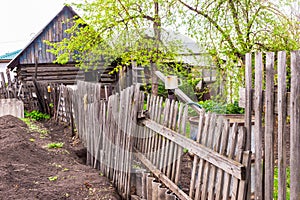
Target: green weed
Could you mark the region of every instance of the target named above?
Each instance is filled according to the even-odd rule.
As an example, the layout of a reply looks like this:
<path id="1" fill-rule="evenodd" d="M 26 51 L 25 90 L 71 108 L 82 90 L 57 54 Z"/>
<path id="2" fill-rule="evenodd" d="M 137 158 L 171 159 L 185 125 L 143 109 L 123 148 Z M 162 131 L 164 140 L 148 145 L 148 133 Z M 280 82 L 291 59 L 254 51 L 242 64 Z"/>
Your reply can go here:
<path id="1" fill-rule="evenodd" d="M 53 177 L 48 177 L 48 180 L 51 181 L 56 181 L 58 178 L 58 176 L 51 176 Z"/>
<path id="2" fill-rule="evenodd" d="M 68 168 L 64 168 L 62 171 L 65 172 L 70 170 Z"/>
<path id="3" fill-rule="evenodd" d="M 31 111 L 33 112 L 29 112 L 25 111 L 24 114 L 24 115 L 26 118 L 30 118 L 37 121 L 48 119 L 50 119 L 50 115 L 42 113 L 36 110 Z"/>
<path id="4" fill-rule="evenodd" d="M 50 143 L 46 146 L 50 149 L 55 148 L 62 148 L 64 144 L 63 142 L 56 142 L 52 143 Z"/>
<path id="5" fill-rule="evenodd" d="M 29 118 L 22 118 L 21 120 L 26 123 L 26 124 L 28 127 L 30 132 L 36 132 L 41 134 L 42 135 L 46 135 L 48 134 L 48 130 L 44 128 L 39 125 L 33 120 Z"/>
<path id="6" fill-rule="evenodd" d="M 274 170 L 274 190 L 273 195 L 274 199 L 278 199 L 278 169 L 277 166 Z M 288 168 L 287 167 L 286 172 L 287 178 L 286 176 L 287 181 L 286 186 L 287 186 L 286 190 L 287 194 L 286 195 L 286 199 L 290 199 L 290 168 Z"/>

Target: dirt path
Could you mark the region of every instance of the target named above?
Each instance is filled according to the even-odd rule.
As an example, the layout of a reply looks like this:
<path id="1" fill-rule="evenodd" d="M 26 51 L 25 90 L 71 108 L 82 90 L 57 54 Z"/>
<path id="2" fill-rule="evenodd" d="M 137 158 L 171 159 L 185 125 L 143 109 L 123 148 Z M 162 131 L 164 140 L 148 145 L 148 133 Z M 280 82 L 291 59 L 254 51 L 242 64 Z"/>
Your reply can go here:
<path id="1" fill-rule="evenodd" d="M 115 189 L 107 178 L 103 177 L 101 172 L 85 165 L 85 151 L 82 144 L 78 141 L 73 141 L 68 128 L 51 122 L 44 123 L 45 129 L 32 125 L 29 127 L 22 121 L 17 118 L 10 116 L 0 117 L 0 199 L 110 199 L 112 200 L 120 198 Z M 46 144 L 53 143 L 62 142 L 64 147 L 49 149 Z"/>

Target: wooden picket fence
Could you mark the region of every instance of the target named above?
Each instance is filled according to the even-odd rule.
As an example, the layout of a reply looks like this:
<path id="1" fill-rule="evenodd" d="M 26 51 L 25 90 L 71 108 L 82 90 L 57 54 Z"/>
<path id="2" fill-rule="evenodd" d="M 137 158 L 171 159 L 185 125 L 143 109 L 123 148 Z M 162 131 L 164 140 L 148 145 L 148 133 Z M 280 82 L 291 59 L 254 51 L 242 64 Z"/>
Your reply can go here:
<path id="1" fill-rule="evenodd" d="M 87 149 L 87 164 L 101 170 L 103 174 L 110 178 L 124 199 L 134 198 L 139 199 L 246 199 L 247 173 L 250 169 L 250 151 L 245 151 L 245 144 L 246 133 L 245 128 L 235 124 L 231 127 L 228 121 L 214 114 L 201 112 L 199 119 L 199 127 L 196 141 L 189 138 L 188 117 L 188 105 L 170 100 L 164 100 L 160 97 L 149 96 L 145 97 L 143 92 L 139 91 L 139 85 L 123 89 L 119 94 L 111 95 L 107 101 L 101 98 L 101 84 L 78 82 L 76 91 L 72 91 L 72 101 L 77 131 Z M 144 167 L 154 177 L 149 177 L 148 173 L 143 173 L 141 183 L 138 184 L 135 172 Z M 183 174 L 191 174 L 191 180 L 186 183 Z M 183 168 L 187 173 L 182 173 L 184 162 L 188 162 L 188 168 Z M 182 158 L 188 155 L 192 157 L 191 161 L 186 161 Z M 142 191 L 133 192 L 143 185 Z M 148 110 L 144 109 L 145 103 Z"/>
<path id="2" fill-rule="evenodd" d="M 136 156 L 152 173 L 180 199 L 246 199 L 247 182 L 246 171 L 250 169 L 250 151 L 245 151 L 246 133 L 244 128 L 235 123 L 230 128 L 229 121 L 215 114 L 201 112 L 199 118 L 199 123 L 196 142 L 188 138 L 188 120 L 187 116 L 188 110 L 188 106 L 168 99 L 163 103 L 162 97 L 148 97 L 148 105 L 150 118 L 141 120 L 141 123 L 146 127 L 140 127 L 135 147 L 137 152 Z M 182 173 L 181 167 L 183 163 L 182 158 L 184 154 L 184 150 L 193 155 L 193 159 L 191 163 L 191 168 L 186 170 L 191 170 L 187 173 L 191 175 L 191 179 L 187 186 L 189 191 L 184 191 L 178 186 L 186 173 Z M 145 199 L 152 199 L 148 197 Z"/>
<path id="3" fill-rule="evenodd" d="M 245 115 L 247 132 L 251 133 L 251 121 L 253 110 L 255 117 L 254 133 L 255 153 L 255 170 L 254 177 L 255 193 L 255 199 L 273 199 L 274 185 L 274 174 L 275 168 L 278 168 L 278 199 L 283 200 L 287 199 L 287 170 L 290 169 L 290 200 L 300 200 L 300 104 L 300 51 L 292 51 L 289 56 L 286 52 L 282 51 L 277 54 L 270 52 L 264 54 L 260 52 L 255 53 L 255 62 L 253 62 L 252 53 L 246 54 L 246 73 L 245 77 L 246 87 L 240 94 L 241 98 L 240 102 L 245 108 Z M 251 135 L 249 133 L 247 142 L 247 149 L 250 149 L 251 143 Z M 278 146 L 278 160 L 276 165 L 275 159 L 276 155 L 274 146 Z M 289 137 L 290 148 L 287 147 L 287 140 Z M 287 159 L 287 153 L 290 153 L 290 160 Z M 291 63 L 289 69 L 287 63 Z M 290 62 L 287 60 L 290 56 Z"/>
<path id="4" fill-rule="evenodd" d="M 73 92 L 73 97 L 72 99 L 75 118 L 75 122 L 79 137 L 82 139 L 87 149 L 87 164 L 99 169 L 108 177 L 110 178 L 117 187 L 119 192 L 124 198 L 128 198 L 130 194 L 131 167 L 133 142 L 133 137 L 131 133 L 135 132 L 137 116 L 137 107 L 139 94 L 133 86 L 125 90 L 119 95 L 114 95 L 110 96 L 108 102 L 105 100 L 101 94 L 102 89 L 101 84 L 97 84 L 85 82 L 78 82 L 76 92 Z"/>

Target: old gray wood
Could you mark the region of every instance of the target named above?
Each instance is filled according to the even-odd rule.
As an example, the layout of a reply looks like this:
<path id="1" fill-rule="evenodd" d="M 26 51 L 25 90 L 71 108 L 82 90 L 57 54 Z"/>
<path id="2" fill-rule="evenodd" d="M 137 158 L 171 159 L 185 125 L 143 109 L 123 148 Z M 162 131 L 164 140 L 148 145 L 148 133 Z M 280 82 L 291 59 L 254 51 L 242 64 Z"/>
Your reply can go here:
<path id="1" fill-rule="evenodd" d="M 234 123 L 232 129 L 231 127 L 229 138 L 230 136 L 230 142 L 228 150 L 228 158 L 229 158 L 233 159 L 236 147 L 237 139 L 238 128 L 238 124 L 236 123 Z M 225 173 L 224 176 L 223 194 L 223 198 L 221 199 L 225 200 L 229 198 L 230 187 L 231 179 L 232 179 L 231 174 L 227 173 Z"/>
<path id="2" fill-rule="evenodd" d="M 186 147 L 189 151 L 190 152 L 195 154 L 201 158 L 206 160 L 216 166 L 223 169 L 223 170 L 239 179 L 243 179 L 245 178 L 244 169 L 244 165 L 243 165 L 235 161 L 230 160 L 224 156 L 220 155 L 207 147 L 189 139 L 184 136 L 178 134 L 170 129 L 166 128 L 163 126 L 151 120 L 143 120 L 142 123 L 147 127 L 162 135 L 170 140 L 174 141 L 174 142 L 183 147 Z"/>
<path id="3" fill-rule="evenodd" d="M 195 190 L 196 174 L 196 172 L 199 160 L 197 156 L 194 156 L 191 175 L 190 189 L 189 194 L 190 197 L 193 198 Z M 198 126 L 198 130 L 196 140 L 196 142 L 200 142 L 201 137 L 203 130 L 204 123 L 205 117 L 205 112 L 201 112 L 199 116 Z"/>
<path id="4" fill-rule="evenodd" d="M 245 82 L 246 86 L 245 97 L 246 102 L 245 103 L 245 126 L 247 134 L 246 145 L 246 150 L 250 150 L 251 149 L 251 145 L 252 123 L 252 112 L 253 108 L 252 93 L 252 55 L 251 53 L 247 53 L 245 57 Z M 251 169 L 249 168 L 248 172 L 247 170 L 247 174 L 248 186 L 249 186 L 248 191 L 248 199 L 250 198 L 251 192 Z"/>
<path id="5" fill-rule="evenodd" d="M 136 155 L 149 170 L 157 177 L 181 199 L 184 200 L 192 200 L 192 198 L 191 198 L 186 194 L 172 181 L 164 174 L 158 169 L 142 154 L 138 152 L 137 151 Z"/>
<path id="6" fill-rule="evenodd" d="M 265 108 L 266 106 L 265 115 L 265 151 L 265 169 L 264 173 L 265 181 L 265 189 L 264 193 L 265 195 L 265 199 L 273 199 L 274 176 L 274 116 L 274 61 L 274 54 L 273 52 L 270 52 L 266 53 L 266 95 Z"/>
<path id="7" fill-rule="evenodd" d="M 263 70 L 262 53 L 258 51 L 255 55 L 255 199 L 263 199 L 263 185 L 264 185 L 262 177 L 263 177 L 262 162 L 262 133 L 263 135 L 262 128 L 262 115 L 263 111 L 262 86 L 262 76 Z"/>
<path id="8" fill-rule="evenodd" d="M 291 107 L 291 122 L 290 139 L 291 143 L 290 152 L 290 183 L 290 200 L 300 200 L 300 183 L 299 185 L 300 177 L 300 148 L 300 86 L 299 88 L 300 82 L 300 51 L 292 51 L 291 54 L 291 103 L 290 101 Z"/>
<path id="9" fill-rule="evenodd" d="M 226 152 L 229 141 L 229 130 L 230 126 L 228 121 L 224 121 L 224 127 L 222 131 L 221 143 L 220 152 L 221 155 L 226 155 Z M 216 200 L 220 200 L 222 197 L 223 182 L 224 176 L 224 172 L 222 169 L 218 169 L 217 176 L 217 182 L 215 188 L 216 186 L 216 193 L 215 198 Z"/>
<path id="10" fill-rule="evenodd" d="M 286 52 L 284 51 L 280 51 L 282 52 L 278 52 L 278 99 L 278 103 L 277 101 L 278 109 L 278 200 L 285 200 L 286 198 L 286 169 L 287 165 L 286 160 L 286 116 L 287 103 L 286 86 Z"/>

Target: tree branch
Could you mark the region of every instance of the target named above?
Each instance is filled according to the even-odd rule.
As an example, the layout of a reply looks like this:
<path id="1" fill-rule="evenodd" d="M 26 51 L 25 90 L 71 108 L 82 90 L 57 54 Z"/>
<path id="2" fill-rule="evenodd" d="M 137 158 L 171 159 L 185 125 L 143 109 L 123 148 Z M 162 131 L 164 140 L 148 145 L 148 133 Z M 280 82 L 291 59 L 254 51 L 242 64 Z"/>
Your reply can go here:
<path id="1" fill-rule="evenodd" d="M 238 51 L 237 53 L 237 48 L 235 47 L 231 38 L 229 34 L 225 32 L 217 22 L 206 13 L 198 9 L 192 7 L 186 3 L 181 0 L 178 0 L 179 2 L 190 10 L 197 13 L 198 14 L 202 16 L 208 20 L 222 35 L 225 40 L 229 43 L 230 48 L 234 49 L 235 55 L 238 57 L 242 57 L 242 56 Z"/>
<path id="2" fill-rule="evenodd" d="M 238 14 L 235 8 L 234 4 L 232 0 L 229 0 L 229 5 L 231 6 L 229 6 L 233 16 L 234 25 L 237 32 L 239 36 L 242 36 L 242 32 L 240 28 L 238 18 Z"/>

